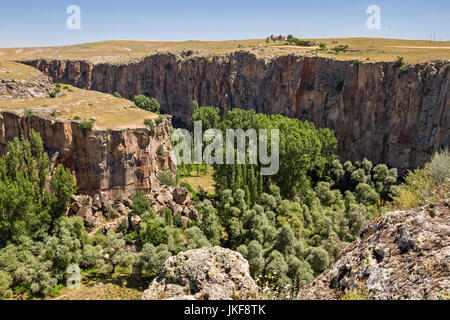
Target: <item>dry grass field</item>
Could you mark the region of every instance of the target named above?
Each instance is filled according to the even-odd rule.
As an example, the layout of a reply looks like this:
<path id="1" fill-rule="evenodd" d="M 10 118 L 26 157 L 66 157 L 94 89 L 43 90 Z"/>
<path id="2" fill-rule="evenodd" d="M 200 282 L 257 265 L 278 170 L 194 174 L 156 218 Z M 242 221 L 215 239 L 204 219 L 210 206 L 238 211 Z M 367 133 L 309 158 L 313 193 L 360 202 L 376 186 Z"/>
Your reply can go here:
<path id="1" fill-rule="evenodd" d="M 28 48 L 14 48 L 0 49 L 0 60 L 22 60 L 42 57 L 51 58 L 74 59 L 88 59 L 94 62 L 106 61 L 121 62 L 150 55 L 159 52 L 180 52 L 184 50 L 192 50 L 199 51 L 199 54 L 221 54 L 238 50 L 255 50 L 257 54 L 280 55 L 292 53 L 307 54 L 316 54 L 320 56 L 332 56 L 339 59 L 358 59 L 363 62 L 368 58 L 372 61 L 393 61 L 399 56 L 403 56 L 406 62 L 414 63 L 439 59 L 450 59 L 450 41 L 443 42 L 422 40 L 410 40 L 375 38 L 339 38 L 329 39 L 301 39 L 305 40 L 314 40 L 318 43 L 326 43 L 327 50 L 321 50 L 317 47 L 305 47 L 287 46 L 280 43 L 266 43 L 266 39 L 219 41 L 187 41 L 183 42 L 122 40 L 106 41 L 68 46 L 56 47 Z M 335 55 L 329 50 L 340 45 L 349 45 L 348 50 Z"/>
<path id="2" fill-rule="evenodd" d="M 86 274 L 82 276 L 81 288 L 77 289 L 70 289 L 66 287 L 63 288 L 59 296 L 52 298 L 45 298 L 49 300 L 99 300 L 139 300 L 142 293 L 148 286 L 149 283 L 139 283 L 133 280 L 130 276 L 124 275 L 115 275 L 112 277 L 108 275 Z"/>
<path id="3" fill-rule="evenodd" d="M 450 42 L 433 42 L 421 40 L 404 40 L 373 38 L 342 38 L 340 39 L 304 39 L 326 44 L 326 48 L 314 47 L 301 47 L 288 45 L 278 42 L 268 42 L 264 39 L 223 41 L 188 41 L 182 42 L 117 40 L 58 47 L 28 48 L 14 48 L 0 49 L 0 79 L 13 79 L 17 81 L 24 81 L 36 79 L 45 76 L 33 68 L 16 62 L 22 60 L 37 58 L 85 59 L 95 62 L 101 62 L 120 63 L 140 58 L 160 52 L 169 52 L 180 53 L 187 50 L 193 50 L 196 55 L 205 56 L 218 55 L 240 50 L 248 50 L 261 57 L 273 57 L 279 55 L 294 54 L 314 55 L 346 60 L 371 61 L 393 61 L 402 55 L 407 63 L 416 63 L 441 59 L 450 59 Z M 33 112 L 43 113 L 59 120 L 96 120 L 95 129 L 99 130 L 144 127 L 143 120 L 149 118 L 155 118 L 156 115 L 133 107 L 132 102 L 124 99 L 117 98 L 112 95 L 78 89 L 71 86 L 66 86 L 63 97 L 53 98 L 16 99 L 0 100 L 0 110 L 22 110 L 29 109 Z M 193 185 L 205 185 L 204 178 L 192 179 L 188 182 Z M 347 49 L 337 52 L 333 48 L 349 45 Z"/>
<path id="4" fill-rule="evenodd" d="M 95 119 L 95 129 L 99 130 L 137 128 L 144 128 L 143 119 L 155 119 L 159 116 L 155 114 L 135 107 L 131 101 L 95 91 L 84 90 L 68 85 L 62 85 L 61 92 L 65 95 L 61 97 L 50 98 L 11 99 L 5 100 L 0 100 L 0 111 L 21 111 L 28 110 L 33 113 L 43 115 L 54 120 L 66 121 L 70 120 L 81 121 L 87 121 L 91 119 Z"/>
<path id="5" fill-rule="evenodd" d="M 203 190 L 209 194 L 213 194 L 215 193 L 214 182 L 212 175 L 205 175 L 195 176 L 193 173 L 193 176 L 181 178 L 179 182 L 185 182 L 189 184 L 194 189 L 199 192 L 199 187 L 203 188 Z"/>

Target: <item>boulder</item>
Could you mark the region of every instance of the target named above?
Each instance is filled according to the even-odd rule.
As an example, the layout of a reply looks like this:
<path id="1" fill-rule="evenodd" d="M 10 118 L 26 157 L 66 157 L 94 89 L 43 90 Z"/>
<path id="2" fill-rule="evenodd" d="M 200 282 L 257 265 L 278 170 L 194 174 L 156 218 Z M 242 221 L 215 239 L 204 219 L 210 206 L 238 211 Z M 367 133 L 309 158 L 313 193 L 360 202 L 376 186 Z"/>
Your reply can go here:
<path id="1" fill-rule="evenodd" d="M 205 248 L 184 252 L 167 260 L 164 265 L 161 273 L 150 285 L 148 289 L 141 295 L 141 300 L 182 299 L 211 300 L 241 300 L 258 299 L 260 296 L 260 290 L 250 275 L 248 262 L 243 257 L 240 253 L 219 247 Z"/>
<path id="2" fill-rule="evenodd" d="M 178 187 L 173 190 L 173 198 L 176 203 L 181 205 L 185 205 L 189 203 L 191 201 L 191 197 L 187 188 L 182 187 Z"/>
<path id="3" fill-rule="evenodd" d="M 141 217 L 137 215 L 132 217 L 131 216 L 130 223 L 131 221 L 131 225 L 134 231 L 139 231 L 141 229 L 140 225 L 142 221 Z"/>
<path id="4" fill-rule="evenodd" d="M 103 192 L 100 193 L 100 198 L 102 205 L 103 208 L 108 208 L 108 207 L 110 204 L 110 198 L 108 194 L 109 193 Z"/>
<path id="5" fill-rule="evenodd" d="M 98 194 L 96 194 L 93 198 L 93 206 L 94 206 L 99 209 L 101 209 L 103 207 L 100 195 Z"/>
<path id="6" fill-rule="evenodd" d="M 123 203 L 126 207 L 131 208 L 132 208 L 133 205 L 133 201 L 127 197 L 126 197 L 123 199 Z"/>
<path id="7" fill-rule="evenodd" d="M 101 224 L 101 219 L 99 214 L 93 214 L 92 210 L 90 207 L 86 206 L 82 206 L 77 213 L 77 216 L 81 217 L 83 220 L 85 226 L 88 230 L 92 229 L 96 227 Z"/>
<path id="8" fill-rule="evenodd" d="M 123 216 L 128 216 L 128 215 L 131 211 L 131 209 L 127 207 L 121 202 L 117 205 L 117 210 L 120 215 Z"/>
<path id="9" fill-rule="evenodd" d="M 161 204 L 165 204 L 171 202 L 169 201 L 173 201 L 173 197 L 171 193 L 168 191 L 165 192 L 160 194 L 156 197 L 156 200 Z"/>
<path id="10" fill-rule="evenodd" d="M 350 290 L 359 292 L 367 300 L 430 300 L 447 299 L 450 291 L 450 271 L 449 267 L 450 255 L 450 210 L 444 202 L 416 209 L 401 211 L 387 212 L 371 223 L 356 241 L 351 244 L 340 253 L 339 259 L 335 262 L 309 285 L 300 289 L 298 298 L 304 300 L 332 300 L 339 299 Z M 433 217 L 429 213 L 433 210 L 439 210 L 442 215 Z"/>

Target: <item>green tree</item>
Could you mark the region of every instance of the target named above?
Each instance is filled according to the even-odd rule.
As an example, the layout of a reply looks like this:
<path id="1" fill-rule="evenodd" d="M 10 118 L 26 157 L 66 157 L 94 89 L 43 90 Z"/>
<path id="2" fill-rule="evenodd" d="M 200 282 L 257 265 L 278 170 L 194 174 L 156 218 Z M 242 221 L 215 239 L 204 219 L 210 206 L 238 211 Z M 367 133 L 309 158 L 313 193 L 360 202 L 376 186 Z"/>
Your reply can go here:
<path id="1" fill-rule="evenodd" d="M 135 261 L 133 265 L 133 274 L 140 276 L 144 273 L 153 276 L 157 276 L 161 272 L 164 262 L 173 255 L 169 250 L 168 246 L 164 244 L 160 245 L 156 247 L 149 243 L 148 243 L 143 246 L 142 250 L 136 257 Z"/>
<path id="2" fill-rule="evenodd" d="M 134 98 L 134 102 L 137 107 L 151 112 L 159 113 L 160 111 L 160 105 L 157 99 L 155 98 L 150 98 L 144 95 L 140 94 L 141 95 L 136 95 Z"/>
<path id="3" fill-rule="evenodd" d="M 320 247 L 313 247 L 309 249 L 309 253 L 306 259 L 306 260 L 310 265 L 314 271 L 316 275 L 319 274 L 325 270 L 328 266 L 330 262 L 328 252 L 324 249 Z"/>
<path id="4" fill-rule="evenodd" d="M 70 201 L 71 196 L 76 193 L 76 184 L 72 174 L 70 170 L 66 168 L 61 166 L 56 169 L 54 174 L 51 179 L 50 187 L 52 192 L 54 196 L 51 203 L 51 211 L 52 219 L 55 220 L 65 214 Z"/>

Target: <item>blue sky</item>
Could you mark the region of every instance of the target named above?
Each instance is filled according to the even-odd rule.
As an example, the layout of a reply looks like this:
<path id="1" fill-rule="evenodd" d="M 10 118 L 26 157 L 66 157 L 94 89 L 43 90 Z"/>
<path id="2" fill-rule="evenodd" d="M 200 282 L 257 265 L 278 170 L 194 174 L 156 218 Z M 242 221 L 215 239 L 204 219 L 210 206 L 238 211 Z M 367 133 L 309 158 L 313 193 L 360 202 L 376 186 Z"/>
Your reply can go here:
<path id="1" fill-rule="evenodd" d="M 0 6 L 0 47 L 41 46 L 60 45 L 116 39 L 163 40 L 218 40 L 264 38 L 271 34 L 293 34 L 298 37 L 343 37 L 364 36 L 430 40 L 430 35 L 436 32 L 436 40 L 450 40 L 450 0 L 411 0 L 407 1 L 385 0 L 271 0 L 228 0 L 224 1 L 210 0 L 146 0 L 107 1 L 101 0 L 38 0 L 12 0 L 6 1 L 2 0 Z M 366 26 L 367 15 L 366 10 L 369 5 L 378 5 L 381 9 L 382 30 L 369 30 Z M 73 4 L 81 8 L 81 30 L 67 30 L 66 21 L 69 16 L 66 12 L 67 7 Z"/>

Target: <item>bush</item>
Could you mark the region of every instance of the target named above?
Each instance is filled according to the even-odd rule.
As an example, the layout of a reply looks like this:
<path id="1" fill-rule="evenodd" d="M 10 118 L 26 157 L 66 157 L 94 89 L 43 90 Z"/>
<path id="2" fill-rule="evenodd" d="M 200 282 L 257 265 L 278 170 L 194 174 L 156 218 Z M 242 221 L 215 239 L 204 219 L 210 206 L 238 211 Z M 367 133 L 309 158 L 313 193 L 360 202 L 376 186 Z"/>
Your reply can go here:
<path id="1" fill-rule="evenodd" d="M 114 95 L 113 93 L 114 97 L 118 98 L 122 98 L 121 94 L 117 92 L 114 92 Z"/>
<path id="2" fill-rule="evenodd" d="M 448 197 L 448 193 L 443 195 L 439 192 L 439 189 L 448 190 L 450 175 L 449 162 L 450 164 L 450 154 L 447 149 L 436 154 L 429 163 L 427 163 L 423 169 L 417 169 L 413 172 L 408 172 L 405 178 L 405 183 L 392 189 L 393 191 L 394 206 L 404 210 L 418 207 L 442 198 Z"/>
<path id="3" fill-rule="evenodd" d="M 195 192 L 191 185 L 190 185 L 186 182 L 181 182 L 180 185 L 180 187 L 183 187 L 187 189 L 190 193 L 194 193 Z"/>
<path id="4" fill-rule="evenodd" d="M 176 184 L 176 179 L 175 179 L 170 171 L 160 171 L 158 174 L 158 179 L 162 185 L 171 186 L 175 186 Z"/>
<path id="5" fill-rule="evenodd" d="M 161 124 L 162 123 L 164 119 L 162 115 L 158 115 L 160 116 L 155 120 L 156 124 Z"/>
<path id="6" fill-rule="evenodd" d="M 134 102 L 137 107 L 151 112 L 156 112 L 154 113 L 160 112 L 160 105 L 157 99 L 156 98 L 152 98 L 146 97 L 147 96 L 141 94 L 134 97 Z"/>
<path id="7" fill-rule="evenodd" d="M 150 203 L 145 195 L 141 194 L 137 194 L 133 196 L 133 202 L 131 214 L 133 216 L 137 215 L 142 216 L 144 213 L 149 211 L 151 206 Z"/>
<path id="8" fill-rule="evenodd" d="M 165 150 L 164 149 L 163 145 L 160 144 L 158 147 L 157 153 L 158 157 L 162 158 L 161 159 L 165 158 L 166 154 Z"/>
<path id="9" fill-rule="evenodd" d="M 60 295 L 61 294 L 61 290 L 64 286 L 61 284 L 59 284 L 57 285 L 51 289 L 48 295 L 51 297 L 56 297 Z"/>
<path id="10" fill-rule="evenodd" d="M 153 129 L 154 131 L 155 126 L 155 122 L 151 119 L 146 119 L 145 118 L 144 123 L 147 127 L 148 129 L 152 131 Z"/>
<path id="11" fill-rule="evenodd" d="M 90 132 L 93 128 L 96 120 L 92 119 L 88 121 L 85 121 L 87 120 L 81 122 L 79 125 L 81 129 L 84 133 Z"/>
<path id="12" fill-rule="evenodd" d="M 12 294 L 12 292 L 10 289 L 11 283 L 12 285 L 12 280 L 10 276 L 6 273 L 2 271 L 0 271 L 0 300 L 10 298 Z"/>
<path id="13" fill-rule="evenodd" d="M 431 177 L 435 186 L 440 186 L 450 178 L 450 153 L 448 149 L 435 154 L 433 157 L 429 166 L 431 174 Z"/>
<path id="14" fill-rule="evenodd" d="M 404 62 L 404 57 L 402 56 L 398 56 L 396 61 L 393 63 L 393 67 L 395 68 L 399 68 L 403 66 Z"/>
<path id="15" fill-rule="evenodd" d="M 33 114 L 32 110 L 29 109 L 25 109 L 23 113 L 24 113 L 25 117 L 32 117 L 33 115 Z"/>
<path id="16" fill-rule="evenodd" d="M 357 288 L 349 290 L 344 294 L 340 297 L 340 300 L 350 300 L 354 301 L 359 300 L 368 300 L 368 293 L 364 291 Z"/>

